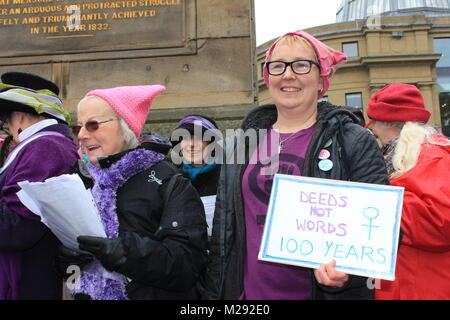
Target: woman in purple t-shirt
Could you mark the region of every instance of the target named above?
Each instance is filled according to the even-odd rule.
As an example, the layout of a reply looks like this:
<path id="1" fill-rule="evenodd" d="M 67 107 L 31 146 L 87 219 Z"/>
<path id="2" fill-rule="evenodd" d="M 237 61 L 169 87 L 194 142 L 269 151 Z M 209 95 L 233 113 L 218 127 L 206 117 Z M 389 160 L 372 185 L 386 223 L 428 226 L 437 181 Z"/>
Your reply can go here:
<path id="1" fill-rule="evenodd" d="M 218 191 L 211 243 L 210 262 L 202 281 L 202 294 L 205 299 L 371 299 L 374 292 L 367 287 L 367 278 L 348 275 L 335 269 L 335 261 L 322 265 L 316 270 L 261 261 L 257 260 L 274 174 L 276 173 L 381 184 L 389 184 L 382 156 L 374 137 L 358 124 L 358 119 L 350 112 L 326 102 L 318 102 L 325 94 L 329 86 L 329 79 L 338 67 L 347 58 L 344 54 L 329 47 L 304 31 L 297 31 L 286 34 L 273 43 L 267 52 L 264 70 L 264 79 L 274 104 L 260 106 L 252 110 L 243 121 L 241 133 L 225 142 L 225 164 L 222 168 Z M 256 142 L 250 140 L 252 136 L 260 138 Z M 246 158 L 239 162 L 243 150 Z M 266 161 L 276 157 L 277 161 Z M 235 157 L 233 162 L 230 155 Z"/>

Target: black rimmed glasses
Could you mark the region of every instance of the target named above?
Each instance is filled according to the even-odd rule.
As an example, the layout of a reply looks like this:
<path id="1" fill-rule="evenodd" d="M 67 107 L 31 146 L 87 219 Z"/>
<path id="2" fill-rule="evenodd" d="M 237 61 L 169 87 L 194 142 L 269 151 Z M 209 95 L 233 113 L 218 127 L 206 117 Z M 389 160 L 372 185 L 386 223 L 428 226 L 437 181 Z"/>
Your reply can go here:
<path id="1" fill-rule="evenodd" d="M 269 74 L 275 76 L 282 75 L 286 70 L 289 65 L 292 71 L 296 74 L 307 74 L 311 71 L 312 65 L 316 65 L 320 71 L 320 66 L 317 62 L 310 60 L 304 59 L 295 60 L 290 62 L 280 61 L 275 61 L 267 62 L 266 65 Z"/>
<path id="2" fill-rule="evenodd" d="M 82 127 L 85 127 L 88 132 L 94 132 L 99 129 L 100 124 L 106 123 L 115 120 L 120 120 L 117 118 L 113 118 L 106 120 L 102 121 L 92 120 L 88 121 L 83 125 L 82 126 L 78 125 L 73 127 L 73 131 L 74 135 L 78 135 Z"/>

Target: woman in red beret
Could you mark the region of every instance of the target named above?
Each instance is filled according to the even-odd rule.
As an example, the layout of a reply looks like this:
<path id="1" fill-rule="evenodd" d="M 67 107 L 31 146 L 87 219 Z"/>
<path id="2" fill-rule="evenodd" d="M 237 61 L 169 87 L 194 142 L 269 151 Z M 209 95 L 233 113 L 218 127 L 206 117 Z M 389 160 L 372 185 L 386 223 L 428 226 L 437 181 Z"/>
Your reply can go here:
<path id="1" fill-rule="evenodd" d="M 381 143 L 390 179 L 390 185 L 405 187 L 401 225 L 403 235 L 398 252 L 396 270 L 396 280 L 392 282 L 382 280 L 378 290 L 376 290 L 376 299 L 450 299 L 450 186 L 448 182 L 450 177 L 450 140 L 443 135 L 439 135 L 433 127 L 426 125 L 431 113 L 426 109 L 422 93 L 413 85 L 395 83 L 387 86 L 374 95 L 369 102 L 367 113 L 372 120 L 368 125 Z"/>

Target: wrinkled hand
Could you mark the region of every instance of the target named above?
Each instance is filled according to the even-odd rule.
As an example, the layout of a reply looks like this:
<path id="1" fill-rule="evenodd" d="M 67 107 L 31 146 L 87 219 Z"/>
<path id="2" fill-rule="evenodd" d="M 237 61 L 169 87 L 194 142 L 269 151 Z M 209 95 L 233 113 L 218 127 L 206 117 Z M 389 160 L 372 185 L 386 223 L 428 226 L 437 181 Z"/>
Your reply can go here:
<path id="1" fill-rule="evenodd" d="M 94 260 L 93 256 L 89 254 L 83 253 L 76 250 L 71 249 L 62 245 L 58 247 L 58 252 L 56 257 L 56 261 L 55 266 L 56 264 L 57 273 L 65 279 L 69 276 L 68 270 L 69 266 L 76 265 L 81 269 Z"/>
<path id="2" fill-rule="evenodd" d="M 349 278 L 347 274 L 336 270 L 335 268 L 336 264 L 336 260 L 332 260 L 329 264 L 321 264 L 318 269 L 314 270 L 315 277 L 318 283 L 327 286 L 336 287 L 340 288 L 345 285 Z"/>
<path id="3" fill-rule="evenodd" d="M 114 271 L 118 269 L 126 260 L 126 253 L 120 237 L 118 238 L 106 238 L 87 236 L 79 236 L 77 239 L 79 246 L 80 250 L 91 252 L 101 263 L 107 270 Z"/>

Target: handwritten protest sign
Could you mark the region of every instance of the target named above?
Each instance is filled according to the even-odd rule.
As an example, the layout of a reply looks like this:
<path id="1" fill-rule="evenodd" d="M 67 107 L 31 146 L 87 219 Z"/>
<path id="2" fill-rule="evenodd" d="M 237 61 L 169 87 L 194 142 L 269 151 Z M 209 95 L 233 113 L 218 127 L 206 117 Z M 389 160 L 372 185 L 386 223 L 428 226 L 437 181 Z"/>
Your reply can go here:
<path id="1" fill-rule="evenodd" d="M 321 264 L 336 260 L 336 269 L 351 274 L 389 280 L 394 280 L 403 196 L 403 188 L 390 186 L 301 177 L 275 174 L 262 241 L 258 258 L 261 260 L 307 267 L 316 268 Z"/>

